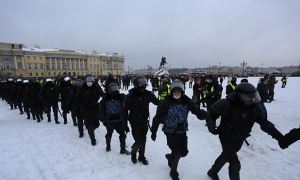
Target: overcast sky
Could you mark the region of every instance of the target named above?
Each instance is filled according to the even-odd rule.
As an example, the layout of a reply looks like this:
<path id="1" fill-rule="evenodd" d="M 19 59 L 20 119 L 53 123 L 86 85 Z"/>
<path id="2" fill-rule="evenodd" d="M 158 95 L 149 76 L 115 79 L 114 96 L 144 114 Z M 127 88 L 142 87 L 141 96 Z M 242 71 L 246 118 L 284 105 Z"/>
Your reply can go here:
<path id="1" fill-rule="evenodd" d="M 299 65 L 300 61 L 300 0 L 294 0 L 1 0 L 0 11 L 0 42 L 8 42 L 23 43 L 30 46 L 37 44 L 45 48 L 55 48 L 75 50 L 82 50 L 89 53 L 93 50 L 100 52 L 117 52 L 123 54 L 126 59 L 125 70 L 129 66 L 135 68 L 142 68 L 148 65 L 155 67 L 159 65 L 161 56 L 166 56 L 170 67 L 203 67 L 211 65 L 224 65 L 237 66 L 244 60 L 251 66 L 272 66 Z"/>

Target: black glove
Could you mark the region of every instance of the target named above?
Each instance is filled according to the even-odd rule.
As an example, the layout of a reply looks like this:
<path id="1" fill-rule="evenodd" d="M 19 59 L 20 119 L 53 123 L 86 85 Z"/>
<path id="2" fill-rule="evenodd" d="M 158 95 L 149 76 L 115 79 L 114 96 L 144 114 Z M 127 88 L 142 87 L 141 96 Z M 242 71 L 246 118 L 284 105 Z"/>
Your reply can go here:
<path id="1" fill-rule="evenodd" d="M 285 149 L 289 146 L 287 142 L 285 137 L 281 138 L 278 140 L 278 143 L 281 149 Z"/>
<path id="2" fill-rule="evenodd" d="M 210 133 L 214 135 L 218 135 L 219 134 L 219 130 L 216 128 L 208 131 L 210 132 Z"/>
<path id="3" fill-rule="evenodd" d="M 130 132 L 130 130 L 127 124 L 124 128 L 124 130 L 126 133 Z"/>
<path id="4" fill-rule="evenodd" d="M 151 138 L 154 142 L 156 139 L 156 134 L 154 133 L 151 134 Z"/>

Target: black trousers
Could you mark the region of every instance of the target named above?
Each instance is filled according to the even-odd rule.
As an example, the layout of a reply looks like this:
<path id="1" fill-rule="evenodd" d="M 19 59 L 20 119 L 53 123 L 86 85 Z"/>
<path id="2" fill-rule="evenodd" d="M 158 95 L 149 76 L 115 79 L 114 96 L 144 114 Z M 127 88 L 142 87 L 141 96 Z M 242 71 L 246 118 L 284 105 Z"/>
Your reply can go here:
<path id="1" fill-rule="evenodd" d="M 67 122 L 67 114 L 68 114 L 70 110 L 67 103 L 63 101 L 61 103 L 61 108 L 63 112 L 62 111 L 62 115 L 64 120 L 65 125 Z"/>
<path id="2" fill-rule="evenodd" d="M 94 110 L 90 110 L 86 109 L 85 108 L 83 116 L 84 118 L 85 125 L 88 131 L 89 137 L 90 135 L 91 142 L 96 142 L 94 131 L 98 128 L 100 124 L 99 123 L 98 115 L 98 111 L 93 109 Z"/>
<path id="3" fill-rule="evenodd" d="M 171 170 L 171 174 L 178 174 L 177 169 L 179 161 L 181 157 L 185 157 L 188 153 L 189 152 L 188 150 L 187 143 L 188 138 L 186 135 L 186 133 L 174 134 L 165 133 L 167 138 L 167 143 L 171 151 L 171 153 L 169 157 L 168 158 L 168 165 L 170 166 Z"/>
<path id="4" fill-rule="evenodd" d="M 106 125 L 107 133 L 105 137 L 106 138 L 106 142 L 107 146 L 110 146 L 112 135 L 114 131 L 115 129 L 116 131 L 119 135 L 120 145 L 121 149 L 125 149 L 126 143 L 125 144 L 126 135 L 124 129 L 124 128 L 121 121 L 119 122 L 107 123 Z"/>
<path id="5" fill-rule="evenodd" d="M 55 104 L 49 104 L 45 105 L 47 115 L 49 123 L 51 120 L 51 108 L 52 106 L 52 110 L 54 115 L 55 122 L 58 122 L 58 103 L 53 103 Z"/>
<path id="6" fill-rule="evenodd" d="M 238 180 L 240 179 L 239 172 L 241 168 L 241 165 L 237 155 L 237 152 L 241 149 L 243 142 L 243 140 L 234 140 L 236 141 L 224 139 L 220 138 L 220 140 L 222 147 L 223 150 L 219 157 L 216 159 L 211 169 L 212 172 L 217 174 L 221 169 L 228 161 L 229 165 L 229 174 L 230 180 Z"/>
<path id="7" fill-rule="evenodd" d="M 141 124 L 133 124 L 132 122 L 131 126 L 132 130 L 132 135 L 134 139 L 135 142 L 134 143 L 132 146 L 132 152 L 133 154 L 137 153 L 137 150 L 139 153 L 139 158 L 145 158 L 145 153 L 146 139 L 148 130 L 148 126 L 147 123 Z"/>

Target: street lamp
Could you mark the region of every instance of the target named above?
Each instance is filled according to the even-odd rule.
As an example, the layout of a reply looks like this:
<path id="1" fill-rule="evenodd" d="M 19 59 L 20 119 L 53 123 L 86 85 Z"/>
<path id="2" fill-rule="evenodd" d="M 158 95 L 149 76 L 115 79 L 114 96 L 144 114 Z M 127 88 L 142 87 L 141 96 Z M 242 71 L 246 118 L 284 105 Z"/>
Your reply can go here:
<path id="1" fill-rule="evenodd" d="M 247 66 L 247 64 L 244 60 L 241 64 L 242 68 L 242 76 L 244 76 L 245 66 Z"/>

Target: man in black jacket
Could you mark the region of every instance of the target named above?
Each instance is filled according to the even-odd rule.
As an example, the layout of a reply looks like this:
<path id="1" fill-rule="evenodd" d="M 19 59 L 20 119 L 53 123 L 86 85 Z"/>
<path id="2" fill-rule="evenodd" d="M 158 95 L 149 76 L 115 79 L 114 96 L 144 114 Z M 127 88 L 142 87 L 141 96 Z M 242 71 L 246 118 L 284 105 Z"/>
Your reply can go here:
<path id="1" fill-rule="evenodd" d="M 62 115 L 64 120 L 64 124 L 67 124 L 67 115 L 70 111 L 70 101 L 69 103 L 70 97 L 70 91 L 72 86 L 71 82 L 71 78 L 67 76 L 62 79 L 61 79 L 59 91 L 61 96 L 61 103 Z M 73 125 L 75 126 L 77 125 L 76 121 L 74 122 L 73 120 Z"/>
<path id="2" fill-rule="evenodd" d="M 237 83 L 236 84 L 237 80 L 237 79 L 234 75 L 234 77 L 232 77 L 230 83 L 228 83 L 228 85 L 226 87 L 226 95 L 230 94 L 231 93 L 236 89 Z"/>
<path id="3" fill-rule="evenodd" d="M 132 147 L 131 155 L 131 159 L 134 164 L 137 162 L 136 156 L 137 150 L 139 153 L 138 160 L 144 164 L 144 165 L 148 165 L 148 162 L 145 156 L 145 150 L 147 131 L 148 133 L 149 103 L 151 102 L 156 105 L 158 105 L 159 101 L 151 91 L 146 90 L 147 82 L 146 78 L 143 76 L 136 76 L 133 81 L 134 87 L 133 89 L 129 90 L 129 94 L 126 96 L 124 104 L 125 118 L 129 120 L 132 130 L 132 134 L 135 141 Z M 128 114 L 129 111 L 129 116 Z"/>
<path id="4" fill-rule="evenodd" d="M 120 94 L 118 85 L 115 83 L 111 83 L 108 88 L 108 92 L 103 98 L 100 102 L 100 119 L 106 127 L 107 131 L 107 133 L 105 137 L 106 139 L 106 150 L 107 152 L 111 151 L 111 145 L 110 147 L 112 135 L 114 130 L 116 130 L 119 135 L 120 145 L 120 154 L 125 154 L 129 155 L 131 153 L 126 150 L 126 136 L 125 131 L 129 133 L 129 127 L 128 129 L 127 123 L 124 118 L 124 109 L 123 104 L 125 96 L 125 94 Z"/>
<path id="5" fill-rule="evenodd" d="M 152 134 L 151 137 L 154 142 L 156 138 L 156 134 L 158 127 L 160 123 L 164 123 L 163 130 L 167 138 L 167 143 L 171 151 L 171 154 L 166 154 L 166 158 L 168 159 L 168 164 L 171 169 L 170 175 L 173 180 L 179 180 L 179 175 L 177 171 L 178 163 L 181 157 L 184 157 L 188 154 L 187 139 L 186 131 L 188 131 L 188 121 L 187 119 L 189 111 L 196 115 L 200 119 L 206 119 L 207 112 L 203 110 L 196 106 L 188 96 L 184 95 L 184 84 L 178 80 L 174 80 L 171 85 L 171 93 L 159 105 L 155 116 L 153 119 L 151 130 Z"/>
<path id="6" fill-rule="evenodd" d="M 83 124 L 84 126 L 83 119 L 83 115 L 81 111 L 78 103 L 78 99 L 77 94 L 78 96 L 78 91 L 83 84 L 83 80 L 79 79 L 76 79 L 75 81 L 75 85 L 71 86 L 69 94 L 69 103 L 71 112 L 71 116 L 74 124 L 77 122 L 77 124 L 79 132 L 79 136 L 81 139 L 84 135 Z"/>
<path id="7" fill-rule="evenodd" d="M 23 99 L 22 95 L 23 83 L 22 79 L 17 79 L 17 82 L 15 87 L 16 89 L 16 103 L 18 108 L 20 112 L 20 114 L 21 114 L 25 113 L 23 111 L 23 107 L 22 103 Z"/>
<path id="8" fill-rule="evenodd" d="M 208 127 L 210 132 L 214 134 L 219 134 L 219 137 L 223 150 L 221 154 L 217 159 L 207 174 L 214 180 L 218 180 L 219 178 L 217 174 L 221 169 L 225 163 L 229 162 L 229 176 L 231 180 L 240 180 L 239 172 L 241 168 L 240 162 L 236 153 L 240 150 L 244 140 L 249 134 L 255 122 L 259 124 L 262 130 L 270 135 L 277 140 L 281 140 L 283 136 L 275 127 L 271 122 L 267 120 L 261 109 L 258 104 L 260 101 L 260 97 L 256 89 L 252 84 L 248 83 L 240 83 L 237 87 L 234 93 L 228 95 L 226 99 L 222 99 L 218 101 L 210 108 L 209 113 L 211 118 L 212 119 L 208 118 Z M 221 121 L 219 127 L 215 129 L 215 120 L 219 117 L 221 117 Z"/>
<path id="9" fill-rule="evenodd" d="M 270 98 L 269 94 L 268 79 L 264 78 L 261 78 L 258 83 L 257 86 L 257 90 L 261 98 L 261 102 L 259 104 L 262 109 L 262 110 L 266 117 L 267 119 L 267 111 L 265 106 L 264 103 L 269 102 Z"/>
<path id="10" fill-rule="evenodd" d="M 83 115 L 84 121 L 89 134 L 91 140 L 91 144 L 94 146 L 96 145 L 96 141 L 94 132 L 96 128 L 98 128 L 100 124 L 99 123 L 99 105 L 98 101 L 103 94 L 103 91 L 98 83 L 95 82 L 95 78 L 91 75 L 87 75 L 85 78 L 85 83 L 80 88 L 78 91 L 78 96 L 77 94 L 78 99 L 78 103 L 80 108 L 80 110 Z"/>
<path id="11" fill-rule="evenodd" d="M 213 103 L 214 104 L 217 100 L 221 99 L 222 94 L 222 90 L 223 90 L 222 86 L 219 84 L 218 83 L 217 79 L 213 75 L 209 75 L 205 81 L 206 84 L 204 94 L 207 106 L 208 111 Z"/>
<path id="12" fill-rule="evenodd" d="M 43 112 L 41 96 L 40 95 L 41 89 L 41 85 L 34 79 L 30 79 L 29 94 L 30 103 L 29 104 L 31 112 L 34 121 L 36 118 L 38 123 L 39 122 L 40 122 L 43 117 L 42 116 Z"/>
<path id="13" fill-rule="evenodd" d="M 41 94 L 42 102 L 44 103 L 48 119 L 48 122 L 51 122 L 51 106 L 53 111 L 53 112 L 56 125 L 57 124 L 61 123 L 58 120 L 58 107 L 59 91 L 58 87 L 54 84 L 52 79 L 47 77 L 45 85 L 43 86 L 41 90 Z"/>

